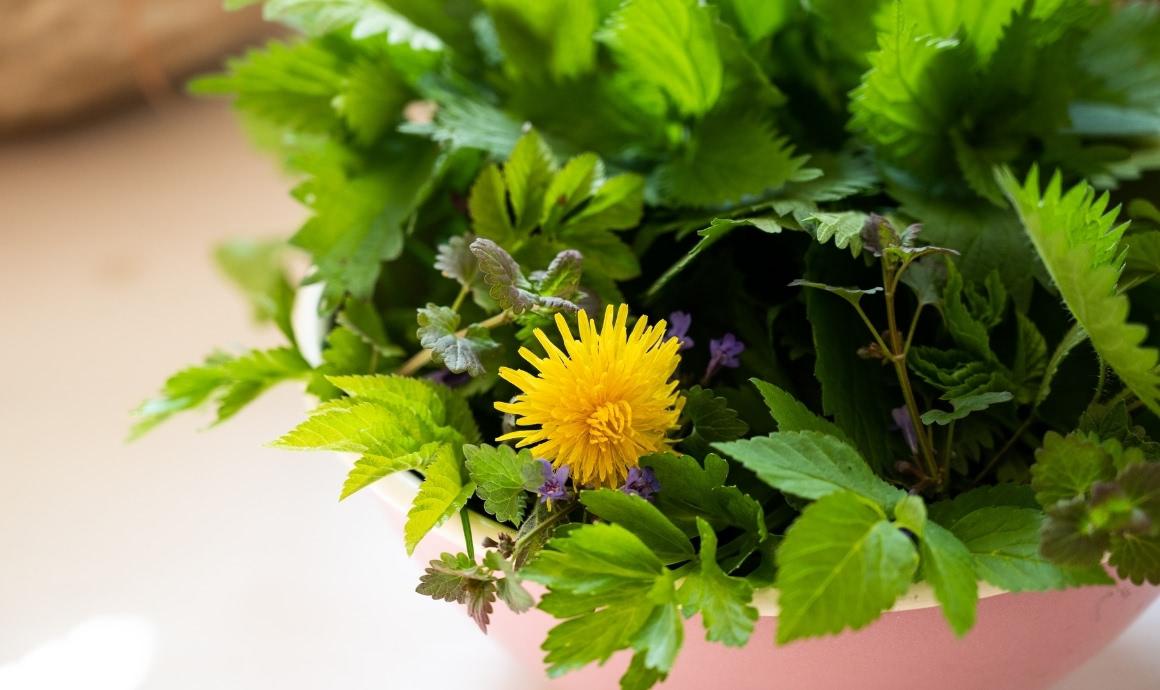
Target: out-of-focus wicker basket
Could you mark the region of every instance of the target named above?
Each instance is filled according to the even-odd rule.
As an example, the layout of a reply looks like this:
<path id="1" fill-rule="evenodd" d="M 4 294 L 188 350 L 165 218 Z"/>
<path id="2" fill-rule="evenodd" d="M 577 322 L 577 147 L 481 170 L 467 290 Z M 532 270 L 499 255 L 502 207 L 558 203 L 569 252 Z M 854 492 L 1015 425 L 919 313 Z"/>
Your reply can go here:
<path id="1" fill-rule="evenodd" d="M 222 55 L 272 32 L 255 6 L 239 12 L 224 12 L 220 0 L 0 0 L 0 135 L 50 126 L 135 97 L 163 95 L 189 73 L 214 65 Z"/>

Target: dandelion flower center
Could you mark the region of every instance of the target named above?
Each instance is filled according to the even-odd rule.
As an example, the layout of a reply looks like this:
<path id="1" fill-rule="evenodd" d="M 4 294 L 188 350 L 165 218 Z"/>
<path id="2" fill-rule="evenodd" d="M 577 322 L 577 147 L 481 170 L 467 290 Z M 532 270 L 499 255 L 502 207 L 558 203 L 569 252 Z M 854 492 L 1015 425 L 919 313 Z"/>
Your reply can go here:
<path id="1" fill-rule="evenodd" d="M 555 317 L 564 347 L 562 351 L 538 328 L 534 334 L 546 353 L 543 359 L 524 347 L 519 352 L 539 373 L 502 368 L 499 375 L 522 391 L 510 402 L 497 402 L 495 408 L 516 417 L 517 429 L 497 439 L 516 441 L 517 447 L 528 447 L 558 468 L 567 467 L 576 484 L 603 487 L 621 485 L 642 456 L 669 448 L 668 433 L 676 427 L 682 403 L 673 375 L 679 363 L 679 339 L 665 337 L 665 321 L 649 326 L 647 318 L 640 318 L 629 332 L 627 305 L 607 307 L 600 330 L 582 309 L 579 313 L 577 339 L 561 315 Z"/>

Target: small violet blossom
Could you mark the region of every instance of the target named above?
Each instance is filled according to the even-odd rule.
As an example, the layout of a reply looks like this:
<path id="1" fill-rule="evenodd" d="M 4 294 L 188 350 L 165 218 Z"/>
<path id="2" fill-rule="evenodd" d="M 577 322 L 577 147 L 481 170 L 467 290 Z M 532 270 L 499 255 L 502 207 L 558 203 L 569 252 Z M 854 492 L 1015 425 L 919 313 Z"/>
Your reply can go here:
<path id="1" fill-rule="evenodd" d="M 455 388 L 463 385 L 470 381 L 470 375 L 466 373 L 455 373 L 446 368 L 442 368 L 426 375 L 427 379 L 444 385 L 450 388 Z"/>
<path id="2" fill-rule="evenodd" d="M 630 495 L 636 495 L 646 500 L 651 500 L 661 487 L 652 468 L 633 467 L 629 469 L 625 484 L 619 490 Z"/>
<path id="3" fill-rule="evenodd" d="M 896 426 L 902 433 L 913 455 L 918 452 L 918 440 L 916 431 L 912 419 L 909 414 L 907 407 L 904 406 L 892 409 L 891 414 L 893 421 Z"/>
<path id="4" fill-rule="evenodd" d="M 687 335 L 689 329 L 691 325 L 691 316 L 688 312 L 680 311 L 674 311 L 669 316 L 669 326 L 666 333 L 666 338 L 676 338 L 680 344 L 678 351 L 683 351 L 692 348 L 695 344 L 693 339 Z"/>
<path id="5" fill-rule="evenodd" d="M 570 468 L 565 465 L 555 470 L 549 461 L 544 459 L 537 459 L 541 466 L 544 481 L 537 490 L 541 502 L 549 504 L 554 500 L 562 500 L 568 497 L 566 486 L 570 473 Z"/>
<path id="6" fill-rule="evenodd" d="M 721 367 L 736 368 L 740 366 L 739 356 L 745 351 L 746 346 L 731 333 L 727 333 L 720 339 L 714 339 L 710 341 L 710 360 L 702 381 L 704 385 L 714 376 Z"/>

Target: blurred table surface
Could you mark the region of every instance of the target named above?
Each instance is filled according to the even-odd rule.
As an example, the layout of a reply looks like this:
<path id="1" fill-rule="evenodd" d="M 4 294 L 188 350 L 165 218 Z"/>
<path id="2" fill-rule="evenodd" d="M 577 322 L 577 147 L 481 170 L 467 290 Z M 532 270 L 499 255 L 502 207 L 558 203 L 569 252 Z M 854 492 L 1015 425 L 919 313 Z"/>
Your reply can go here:
<path id="1" fill-rule="evenodd" d="M 344 468 L 322 456 L 288 453 L 263 447 L 302 417 L 304 400 L 292 387 L 276 389 L 234 420 L 203 434 L 207 416 L 179 417 L 133 445 L 124 445 L 129 410 L 180 365 L 195 362 L 216 347 L 274 345 L 277 336 L 251 326 L 245 305 L 220 278 L 208 257 L 214 243 L 232 236 L 287 236 L 304 215 L 287 194 L 289 182 L 245 141 L 230 111 L 219 103 L 179 103 L 158 111 L 139 110 L 82 129 L 0 146 L 0 590 L 0 688 L 6 690 L 86 688 L 103 690 L 224 688 L 441 690 L 464 685 L 461 674 L 472 673 L 480 689 L 539 688 L 538 670 L 520 670 L 454 606 L 414 595 L 418 573 L 369 492 L 337 502 Z M 1118 641 L 1055 690 L 1154 690 L 1160 683 L 1160 607 L 1154 607 Z"/>

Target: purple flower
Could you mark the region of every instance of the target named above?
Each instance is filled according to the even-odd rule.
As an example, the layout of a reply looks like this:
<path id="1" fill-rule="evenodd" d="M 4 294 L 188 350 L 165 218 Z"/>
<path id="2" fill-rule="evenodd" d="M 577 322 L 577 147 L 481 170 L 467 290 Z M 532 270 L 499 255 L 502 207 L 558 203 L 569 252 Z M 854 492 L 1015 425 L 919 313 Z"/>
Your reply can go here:
<path id="1" fill-rule="evenodd" d="M 694 347 L 694 340 L 690 337 L 687 334 L 691 324 L 691 316 L 688 312 L 680 311 L 674 311 L 669 316 L 669 326 L 666 333 L 666 338 L 677 338 L 680 344 L 679 351 L 683 351 Z"/>
<path id="2" fill-rule="evenodd" d="M 916 431 L 912 419 L 909 414 L 907 407 L 904 406 L 892 409 L 891 415 L 895 425 L 902 433 L 912 453 L 917 453 L 918 447 L 918 440 Z"/>
<path id="3" fill-rule="evenodd" d="M 445 368 L 443 368 L 426 374 L 426 378 L 451 388 L 455 388 L 464 385 L 471 379 L 470 375 L 465 372 L 456 374 Z"/>
<path id="4" fill-rule="evenodd" d="M 544 481 L 537 491 L 540 497 L 540 501 L 549 504 L 553 500 L 562 500 L 568 498 L 568 492 L 566 488 L 566 484 L 570 474 L 570 468 L 565 465 L 555 470 L 549 461 L 541 458 L 537 460 L 541 465 Z"/>
<path id="5" fill-rule="evenodd" d="M 651 500 L 661 487 L 652 468 L 633 467 L 629 469 L 625 484 L 619 490 L 630 495 L 636 495 L 646 500 Z"/>
<path id="6" fill-rule="evenodd" d="M 740 362 L 738 358 L 746 349 L 745 345 L 731 333 L 727 333 L 720 339 L 714 339 L 710 341 L 710 360 L 702 380 L 702 385 L 706 385 L 721 367 L 736 368 L 740 366 Z"/>

